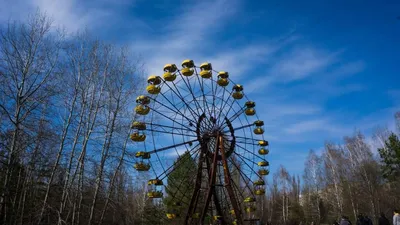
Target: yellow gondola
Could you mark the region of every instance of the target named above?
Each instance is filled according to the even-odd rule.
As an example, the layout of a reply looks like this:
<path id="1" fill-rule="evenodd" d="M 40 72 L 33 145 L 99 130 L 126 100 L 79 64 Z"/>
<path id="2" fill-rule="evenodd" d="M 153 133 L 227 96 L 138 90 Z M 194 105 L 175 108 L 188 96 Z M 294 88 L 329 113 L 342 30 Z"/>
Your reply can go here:
<path id="1" fill-rule="evenodd" d="M 137 142 L 141 142 L 145 141 L 146 137 L 146 135 L 145 134 L 141 134 L 137 132 L 135 132 L 130 135 L 131 140 Z"/>
<path id="2" fill-rule="evenodd" d="M 189 59 L 187 59 L 183 61 L 181 65 L 182 65 L 183 68 L 192 68 L 196 65 L 194 65 L 194 61 Z"/>
<path id="3" fill-rule="evenodd" d="M 138 158 L 146 159 L 150 159 L 151 157 L 150 153 L 141 151 L 137 152 L 136 151 L 135 157 Z"/>
<path id="4" fill-rule="evenodd" d="M 260 148 L 258 152 L 260 155 L 267 155 L 269 152 L 269 150 L 264 148 Z"/>
<path id="5" fill-rule="evenodd" d="M 212 67 L 211 63 L 202 63 L 200 66 L 200 71 L 201 69 L 200 76 L 205 79 L 211 78 L 212 74 Z"/>
<path id="6" fill-rule="evenodd" d="M 216 221 L 221 219 L 223 217 L 219 215 L 215 215 L 214 217 L 213 215 L 213 220 Z"/>
<path id="7" fill-rule="evenodd" d="M 200 76 L 205 79 L 207 79 L 211 78 L 212 74 L 211 70 L 202 70 L 204 71 L 200 71 Z"/>
<path id="8" fill-rule="evenodd" d="M 254 125 L 260 127 L 264 125 L 264 122 L 262 120 L 258 120 L 254 122 Z"/>
<path id="9" fill-rule="evenodd" d="M 159 86 L 157 86 L 153 84 L 149 84 L 146 88 L 146 91 L 150 94 L 151 94 L 155 95 L 160 93 L 161 89 L 161 87 Z"/>
<path id="10" fill-rule="evenodd" d="M 167 218 L 170 219 L 174 219 L 178 216 L 174 213 L 166 213 Z"/>
<path id="11" fill-rule="evenodd" d="M 176 78 L 177 77 L 175 73 L 167 72 L 166 71 L 163 75 L 164 80 L 170 82 L 174 81 Z"/>
<path id="12" fill-rule="evenodd" d="M 218 78 L 228 78 L 229 77 L 229 73 L 224 71 L 220 71 L 218 74 Z"/>
<path id="13" fill-rule="evenodd" d="M 134 121 L 131 126 L 132 129 L 142 130 L 146 130 L 146 124 L 143 122 Z"/>
<path id="14" fill-rule="evenodd" d="M 249 108 L 254 108 L 255 106 L 255 102 L 251 101 L 247 101 L 245 104 L 246 107 Z"/>
<path id="15" fill-rule="evenodd" d="M 255 202 L 256 201 L 254 197 L 248 197 L 244 199 L 245 204 L 246 203 Z"/>
<path id="16" fill-rule="evenodd" d="M 204 63 L 203 63 L 200 65 L 200 69 L 203 70 L 212 70 L 212 66 L 211 63 L 206 62 Z"/>
<path id="17" fill-rule="evenodd" d="M 247 108 L 246 110 L 245 108 L 245 113 L 247 116 L 251 116 L 255 115 L 256 112 L 254 108 Z"/>
<path id="18" fill-rule="evenodd" d="M 256 208 L 252 206 L 247 207 L 245 208 L 246 212 L 250 213 L 256 211 Z"/>
<path id="19" fill-rule="evenodd" d="M 263 128 L 259 127 L 258 127 L 253 130 L 254 132 L 254 134 L 259 135 L 263 134 L 264 132 Z"/>
<path id="20" fill-rule="evenodd" d="M 261 146 L 268 146 L 268 141 L 262 140 L 261 140 L 257 143 Z"/>
<path id="21" fill-rule="evenodd" d="M 233 98 L 238 100 L 243 98 L 243 92 L 242 94 L 243 88 L 243 86 L 238 84 L 234 85 L 232 90 L 235 91 L 232 94 L 232 96 Z"/>
<path id="22" fill-rule="evenodd" d="M 269 170 L 265 169 L 260 169 L 258 172 L 259 175 L 264 176 L 269 174 Z"/>
<path id="23" fill-rule="evenodd" d="M 189 68 L 183 68 L 181 71 L 182 75 L 186 76 L 190 76 L 193 75 L 194 72 L 193 69 Z"/>
<path id="24" fill-rule="evenodd" d="M 193 60 L 191 60 L 187 59 L 189 60 L 184 60 L 182 63 L 182 67 L 183 67 L 181 71 L 182 75 L 186 76 L 190 76 L 193 75 L 194 71 L 193 69 L 194 65 L 194 64 Z"/>
<path id="25" fill-rule="evenodd" d="M 203 70 L 200 72 L 200 76 L 205 79 L 208 79 L 212 77 L 212 71 L 210 70 Z"/>
<path id="26" fill-rule="evenodd" d="M 258 166 L 262 167 L 269 166 L 269 162 L 264 160 L 265 161 L 261 161 L 257 163 L 258 165 Z"/>
<path id="27" fill-rule="evenodd" d="M 255 192 L 255 195 L 264 195 L 265 194 L 265 190 L 263 189 L 258 189 L 260 190 L 255 190 L 254 194 Z"/>
<path id="28" fill-rule="evenodd" d="M 161 84 L 162 80 L 159 76 L 151 75 L 153 76 L 149 76 L 147 81 L 149 85 L 148 85 L 146 89 L 149 94 L 159 94 L 161 90 L 161 87 L 159 85 Z"/>
<path id="29" fill-rule="evenodd" d="M 148 171 L 150 169 L 150 165 L 142 162 L 138 162 L 140 163 L 136 163 L 135 162 L 134 167 L 137 171 Z"/>
<path id="30" fill-rule="evenodd" d="M 171 202 L 172 208 L 168 210 L 166 214 L 168 219 L 175 219 L 175 218 L 180 216 L 179 212 L 180 210 L 181 203 L 179 202 Z M 154 179 L 149 181 L 149 184 L 160 185 L 162 185 L 162 181 L 158 179 Z"/>
<path id="31" fill-rule="evenodd" d="M 157 85 L 161 84 L 162 81 L 160 77 L 159 76 L 151 75 L 153 76 L 149 76 L 147 82 L 150 84 Z"/>
<path id="32" fill-rule="evenodd" d="M 218 77 L 217 82 L 217 84 L 220 86 L 224 87 L 228 85 L 229 84 L 229 80 L 228 79 L 229 75 L 228 72 L 222 71 L 221 70 L 218 74 L 217 79 Z"/>
<path id="33" fill-rule="evenodd" d="M 150 98 L 148 96 L 142 95 L 140 97 L 139 95 L 136 99 L 136 102 L 143 105 L 146 105 L 150 103 Z"/>
<path id="34" fill-rule="evenodd" d="M 170 72 L 173 73 L 177 71 L 177 66 L 174 64 L 166 64 L 163 69 L 165 73 L 166 72 Z"/>
<path id="35" fill-rule="evenodd" d="M 253 185 L 254 184 L 256 186 L 261 186 L 265 185 L 265 181 L 261 179 L 254 181 Z"/>
<path id="36" fill-rule="evenodd" d="M 243 98 L 243 93 L 241 92 L 236 92 L 232 93 L 232 96 L 233 98 L 238 100 Z"/>
<path id="37" fill-rule="evenodd" d="M 163 193 L 160 191 L 149 191 L 147 194 L 148 197 L 151 198 L 161 198 L 163 197 Z"/>
<path id="38" fill-rule="evenodd" d="M 228 85 L 229 84 L 229 80 L 225 78 L 220 78 L 217 80 L 217 84 L 220 86 L 224 87 Z"/>
<path id="39" fill-rule="evenodd" d="M 162 191 L 161 190 L 160 191 L 158 187 L 163 185 L 163 181 L 158 179 L 152 179 L 148 181 L 149 189 L 148 194 L 147 194 L 149 198 L 161 198 L 163 195 Z"/>
<path id="40" fill-rule="evenodd" d="M 256 203 L 256 199 L 253 197 L 247 197 L 244 202 L 244 208 L 245 212 L 247 212 L 249 218 L 250 216 L 250 219 L 253 215 L 253 213 L 255 210 Z"/>
<path id="41" fill-rule="evenodd" d="M 136 97 L 136 101 L 138 104 L 134 109 L 137 114 L 142 115 L 147 115 L 149 113 L 150 109 L 150 107 L 146 105 L 150 103 L 150 98 L 147 96 L 143 95 Z"/>
<path id="42" fill-rule="evenodd" d="M 243 91 L 243 86 L 239 84 L 237 84 L 233 86 L 233 90 L 238 92 Z"/>
<path id="43" fill-rule="evenodd" d="M 163 185 L 163 181 L 159 179 L 152 179 L 148 181 L 148 185 L 162 186 Z"/>

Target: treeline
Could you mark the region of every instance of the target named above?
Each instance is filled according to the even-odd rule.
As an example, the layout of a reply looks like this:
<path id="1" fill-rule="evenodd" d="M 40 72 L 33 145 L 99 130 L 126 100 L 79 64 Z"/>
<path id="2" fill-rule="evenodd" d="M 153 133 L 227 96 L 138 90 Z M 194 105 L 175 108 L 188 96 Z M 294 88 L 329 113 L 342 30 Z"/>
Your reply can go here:
<path id="1" fill-rule="evenodd" d="M 382 129 L 372 137 L 373 147 L 361 133 L 357 133 L 349 137 L 344 137 L 343 142 L 339 144 L 327 142 L 322 152 L 310 151 L 305 164 L 301 188 L 299 193 L 299 179 L 292 175 L 282 166 L 273 174 L 273 181 L 269 185 L 264 208 L 263 221 L 273 224 L 325 224 L 331 224 L 335 221 L 339 221 L 342 216 L 348 216 L 354 225 L 358 214 L 368 215 L 376 225 L 381 211 L 390 219 L 393 215 L 393 209 L 398 208 L 400 203 L 400 144 L 399 137 L 400 125 L 397 133 Z M 396 119 L 398 126 L 400 123 L 400 113 L 396 113 Z"/>

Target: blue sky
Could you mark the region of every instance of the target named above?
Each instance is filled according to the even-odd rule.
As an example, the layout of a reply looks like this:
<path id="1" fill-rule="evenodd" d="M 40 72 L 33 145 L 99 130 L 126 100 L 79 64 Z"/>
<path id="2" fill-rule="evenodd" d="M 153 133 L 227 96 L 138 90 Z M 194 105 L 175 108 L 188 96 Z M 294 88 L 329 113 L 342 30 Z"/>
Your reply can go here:
<path id="1" fill-rule="evenodd" d="M 149 74 L 161 74 L 163 65 L 167 63 L 179 63 L 188 57 L 199 63 L 209 60 L 215 69 L 229 71 L 233 80 L 244 85 L 248 97 L 256 101 L 258 114 L 265 122 L 266 136 L 272 145 L 270 158 L 272 170 L 282 164 L 295 173 L 302 173 L 304 160 L 310 149 L 321 149 L 326 139 L 337 142 L 345 135 L 351 135 L 357 128 L 369 135 L 378 125 L 394 129 L 393 115 L 396 110 L 400 110 L 399 59 L 400 43 L 400 1 L 301 1 L 275 0 L 266 2 L 237 0 L 223 1 L 165 0 L 161 1 L 127 0 L 80 1 L 76 0 L 0 0 L 0 19 L 3 24 L 9 19 L 24 19 L 38 7 L 53 17 L 55 26 L 63 26 L 70 31 L 86 28 L 101 39 L 129 46 L 133 52 L 142 56 Z"/>

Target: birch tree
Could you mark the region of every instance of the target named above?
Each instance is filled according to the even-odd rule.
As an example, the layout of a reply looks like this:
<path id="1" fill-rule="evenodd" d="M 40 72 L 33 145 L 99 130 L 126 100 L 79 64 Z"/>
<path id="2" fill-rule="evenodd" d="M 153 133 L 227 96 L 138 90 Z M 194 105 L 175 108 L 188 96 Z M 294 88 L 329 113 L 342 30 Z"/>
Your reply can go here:
<path id="1" fill-rule="evenodd" d="M 38 110 L 42 104 L 48 104 L 55 92 L 54 85 L 54 81 L 59 75 L 58 61 L 61 48 L 61 43 L 63 39 L 63 35 L 56 32 L 51 32 L 51 27 L 52 21 L 45 15 L 39 12 L 29 17 L 28 22 L 22 24 L 17 22 L 10 22 L 5 29 L 1 29 L 0 34 L 0 70 L 2 75 L 0 78 L 0 95 L 2 96 L 0 104 L 0 112 L 8 119 L 1 127 L 11 131 L 11 139 L 9 144 L 6 148 L 6 154 L 7 158 L 5 175 L 3 179 L 2 188 L 0 199 L 0 218 L 3 223 L 10 224 L 10 220 L 9 213 L 11 209 L 10 200 L 12 199 L 10 187 L 10 181 L 16 179 L 14 175 L 20 159 L 25 150 L 19 146 L 22 135 L 27 135 L 29 131 L 26 126 L 34 124 L 38 121 L 37 114 Z"/>
<path id="2" fill-rule="evenodd" d="M 321 200 L 320 195 L 323 188 L 322 160 L 314 151 L 310 150 L 309 154 L 305 163 L 305 169 L 303 177 L 305 183 L 306 191 L 307 189 L 308 206 L 310 210 L 309 215 L 316 224 L 320 224 L 321 220 L 321 215 L 320 202 Z"/>

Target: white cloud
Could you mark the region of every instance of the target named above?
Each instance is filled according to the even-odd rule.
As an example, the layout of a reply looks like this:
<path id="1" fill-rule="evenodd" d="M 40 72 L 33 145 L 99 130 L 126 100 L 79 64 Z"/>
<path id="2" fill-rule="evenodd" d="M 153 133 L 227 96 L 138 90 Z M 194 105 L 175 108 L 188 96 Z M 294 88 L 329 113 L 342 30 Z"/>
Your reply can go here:
<path id="1" fill-rule="evenodd" d="M 258 93 L 262 91 L 266 88 L 274 84 L 287 83 L 306 79 L 314 75 L 321 76 L 321 73 L 324 74 L 326 69 L 331 66 L 339 60 L 337 56 L 341 53 L 341 51 L 333 52 L 333 53 L 320 49 L 308 46 L 309 47 L 297 47 L 290 52 L 285 54 L 278 59 L 275 60 L 272 67 L 263 72 L 265 74 L 259 75 L 254 77 L 246 83 L 246 87 L 248 87 L 249 93 Z M 352 72 L 349 70 L 354 70 L 357 68 L 349 67 L 354 65 L 349 65 L 348 68 L 343 68 L 343 72 Z"/>
<path id="2" fill-rule="evenodd" d="M 167 157 L 171 157 L 175 158 L 179 156 L 182 156 L 187 150 L 187 148 L 176 148 L 178 149 L 173 149 L 169 150 L 166 154 Z"/>
<path id="3" fill-rule="evenodd" d="M 301 134 L 311 132 L 327 132 L 335 134 L 343 134 L 347 133 L 350 129 L 340 127 L 327 119 L 323 119 L 319 118 L 320 119 L 316 119 L 306 120 L 296 123 L 293 124 L 284 129 L 285 132 L 289 134 Z"/>
<path id="4" fill-rule="evenodd" d="M 209 61 L 212 62 L 214 68 L 220 70 L 229 71 L 231 79 L 235 82 L 246 80 L 253 76 L 253 74 L 245 73 L 247 71 L 253 69 L 256 65 L 259 66 L 266 63 L 274 52 L 276 52 L 280 46 L 271 46 L 265 42 L 264 44 L 244 46 L 236 48 L 232 50 L 225 51 L 222 53 L 218 53 L 214 56 L 209 57 Z"/>
<path id="5" fill-rule="evenodd" d="M 315 115 L 321 112 L 322 108 L 319 106 L 308 103 L 294 102 L 295 101 L 279 103 L 280 102 L 272 102 L 265 104 L 260 99 L 261 103 L 257 105 L 257 111 L 263 112 L 267 112 L 264 115 L 270 119 L 282 118 L 288 116 L 292 116 L 296 115 L 300 116 L 309 115 Z"/>
<path id="6" fill-rule="evenodd" d="M 63 26 L 70 31 L 74 31 L 86 25 L 88 20 L 87 14 L 81 11 L 75 1 L 55 0 L 32 0 L 31 4 L 41 9 L 41 11 L 47 14 L 52 17 L 56 26 Z"/>
<path id="7" fill-rule="evenodd" d="M 330 78 L 336 80 L 349 76 L 357 74 L 365 70 L 366 66 L 365 62 L 359 60 L 357 61 L 351 62 L 347 62 L 343 64 L 338 66 L 332 73 L 327 76 L 328 80 Z"/>
<path id="8" fill-rule="evenodd" d="M 329 53 L 310 47 L 305 47 L 303 48 L 297 48 L 288 55 L 275 64 L 271 69 L 270 74 L 275 77 L 277 82 L 289 82 L 306 78 L 316 73 L 321 71 L 328 66 L 335 62 L 337 53 Z"/>
<path id="9" fill-rule="evenodd" d="M 230 47 L 226 46 L 226 43 L 217 43 L 215 37 L 223 33 L 223 28 L 235 15 L 240 5 L 240 1 L 233 1 L 220 0 L 216 1 L 212 1 L 212 7 L 210 7 L 211 1 L 205 1 L 197 2 L 184 10 L 184 12 L 171 21 L 166 21 L 165 26 L 161 28 L 162 34 L 153 38 L 139 39 L 135 38 L 131 45 L 132 49 L 136 51 L 143 52 L 143 56 L 146 60 L 147 73 L 161 75 L 163 66 L 168 63 L 176 63 L 179 68 L 182 61 L 189 58 L 194 60 L 197 65 L 206 62 L 212 63 L 214 69 L 228 71 L 235 82 L 239 82 L 246 79 L 253 74 L 245 74 L 256 66 L 266 64 L 275 52 L 279 50 L 282 46 L 295 40 L 295 38 L 287 38 L 283 40 L 270 40 L 253 44 L 239 44 L 231 43 Z M 206 15 L 202 9 L 206 9 Z"/>
<path id="10" fill-rule="evenodd" d="M 97 27 L 101 25 L 103 28 L 112 22 L 115 15 L 113 9 L 115 7 L 123 7 L 125 0 L 107 1 L 96 2 L 96 4 L 91 4 L 91 1 L 86 1 L 84 2 L 76 0 L 30 0 L 32 1 L 24 0 L 0 0 L 0 21 L 4 22 L 10 19 L 13 20 L 19 20 L 23 21 L 27 19 L 29 15 L 34 13 L 38 8 L 42 14 L 43 13 L 52 18 L 54 26 L 66 28 L 68 32 L 74 32 L 80 29 Z"/>

